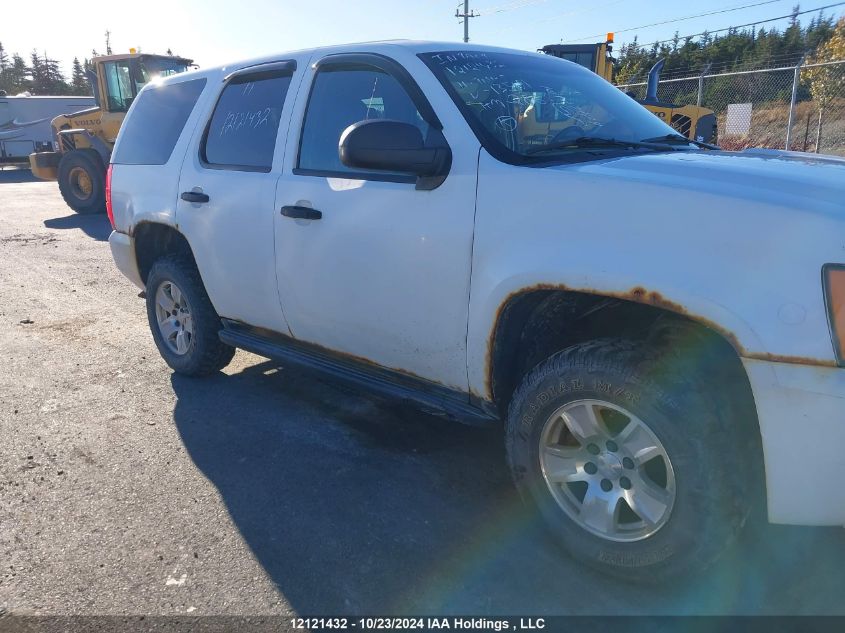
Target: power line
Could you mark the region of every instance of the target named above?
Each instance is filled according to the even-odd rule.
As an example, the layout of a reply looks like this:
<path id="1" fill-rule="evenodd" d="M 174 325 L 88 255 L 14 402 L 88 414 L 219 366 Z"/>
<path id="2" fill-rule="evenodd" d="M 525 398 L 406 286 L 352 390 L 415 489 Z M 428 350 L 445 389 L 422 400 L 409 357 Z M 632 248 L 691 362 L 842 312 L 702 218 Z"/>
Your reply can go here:
<path id="1" fill-rule="evenodd" d="M 707 35 L 711 35 L 727 31 L 735 30 L 757 25 L 785 19 L 792 18 L 809 13 L 813 13 L 827 9 L 845 5 L 845 2 L 839 2 L 808 10 L 795 12 L 785 15 L 750 23 L 732 26 L 716 30 L 708 30 L 700 33 L 678 37 L 679 41 Z M 629 43 L 629 48 L 643 48 L 675 41 L 675 37 L 650 43 L 634 45 Z"/>
<path id="2" fill-rule="evenodd" d="M 689 16 L 662 21 L 630 28 L 612 31 L 615 33 L 624 33 L 637 30 L 684 21 L 697 18 L 732 12 L 744 9 L 751 8 L 783 1 L 784 0 L 766 0 L 760 2 L 734 7 L 721 9 Z M 572 43 L 587 40 L 591 40 L 604 35 L 604 33 L 566 41 L 562 43 Z"/>
<path id="3" fill-rule="evenodd" d="M 533 20 L 528 24 L 543 23 L 564 17 L 568 17 L 603 9 L 614 5 L 621 4 L 624 0 L 613 0 L 604 4 L 596 5 L 573 10 L 542 18 Z M 518 28 L 523 28 L 525 25 L 511 24 L 490 33 L 491 36 Z"/>
<path id="4" fill-rule="evenodd" d="M 480 9 L 477 15 L 485 15 L 501 13 L 521 8 L 546 2 L 548 0 L 518 0 L 514 2 L 489 8 L 484 8 Z"/>

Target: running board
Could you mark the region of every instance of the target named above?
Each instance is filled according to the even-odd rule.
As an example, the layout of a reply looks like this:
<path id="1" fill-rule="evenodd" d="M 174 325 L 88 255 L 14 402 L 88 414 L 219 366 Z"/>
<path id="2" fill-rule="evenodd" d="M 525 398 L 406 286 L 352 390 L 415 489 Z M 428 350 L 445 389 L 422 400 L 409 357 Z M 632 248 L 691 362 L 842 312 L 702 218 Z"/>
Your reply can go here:
<path id="1" fill-rule="evenodd" d="M 497 422 L 498 418 L 469 403 L 469 395 L 422 379 L 329 351 L 310 344 L 297 341 L 287 336 L 224 319 L 224 327 L 219 334 L 220 340 L 227 344 L 279 362 L 287 366 L 294 366 L 357 387 L 362 390 L 394 400 L 408 402 L 428 412 L 462 423 L 476 426 L 487 425 Z"/>

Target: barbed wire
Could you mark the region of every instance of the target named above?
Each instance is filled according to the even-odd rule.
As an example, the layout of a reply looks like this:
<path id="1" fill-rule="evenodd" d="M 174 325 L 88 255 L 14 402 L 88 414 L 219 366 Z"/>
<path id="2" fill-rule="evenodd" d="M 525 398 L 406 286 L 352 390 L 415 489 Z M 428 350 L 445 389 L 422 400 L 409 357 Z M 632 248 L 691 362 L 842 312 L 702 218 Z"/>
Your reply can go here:
<path id="1" fill-rule="evenodd" d="M 740 71 L 768 69 L 782 67 L 794 67 L 805 55 L 801 53 L 783 53 L 763 58 L 743 61 L 733 60 L 709 64 L 705 62 L 696 66 L 677 69 L 661 73 L 661 79 L 665 80 L 697 77 L 706 70 L 708 74 L 716 74 Z M 626 79 L 626 83 L 634 83 L 645 80 L 648 75 L 648 69 L 645 69 Z"/>
<path id="2" fill-rule="evenodd" d="M 799 56 L 794 62 L 789 64 L 781 63 L 774 63 L 762 67 L 746 68 L 736 68 L 719 72 L 709 69 L 704 74 L 704 78 L 713 79 L 735 75 L 741 75 L 752 74 L 756 72 L 767 73 L 781 71 L 794 71 L 803 56 Z M 661 73 L 659 81 L 661 86 L 665 83 L 676 83 L 688 80 L 698 80 L 702 75 L 701 68 L 697 71 L 675 76 L 665 76 Z M 625 79 L 622 83 L 614 84 L 618 87 L 637 86 L 644 86 L 647 82 L 647 74 L 639 74 Z M 809 69 L 818 66 L 845 66 L 845 58 L 816 64 L 802 64 L 801 68 Z"/>

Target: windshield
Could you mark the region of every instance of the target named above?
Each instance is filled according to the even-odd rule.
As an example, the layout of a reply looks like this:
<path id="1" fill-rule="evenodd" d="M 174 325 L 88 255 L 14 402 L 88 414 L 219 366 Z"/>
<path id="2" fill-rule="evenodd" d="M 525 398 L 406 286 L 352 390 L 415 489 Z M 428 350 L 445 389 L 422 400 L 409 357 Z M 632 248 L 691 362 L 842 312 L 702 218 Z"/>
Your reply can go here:
<path id="1" fill-rule="evenodd" d="M 595 155 L 600 152 L 598 143 L 584 143 L 583 139 L 611 139 L 604 151 L 661 151 L 658 147 L 631 146 L 642 141 L 678 134 L 635 101 L 598 76 L 576 64 L 550 56 L 482 51 L 449 51 L 420 55 L 425 62 L 447 89 L 488 151 L 501 160 L 518 164 L 546 161 L 573 153 Z"/>
<path id="2" fill-rule="evenodd" d="M 593 70 L 595 66 L 595 51 L 590 51 L 588 52 L 562 52 L 557 56 L 563 59 L 573 62 L 590 70 Z"/>
<path id="3" fill-rule="evenodd" d="M 158 57 L 143 57 L 138 60 L 138 73 L 136 77 L 136 83 L 138 92 L 145 85 L 151 81 L 158 78 L 162 78 L 179 73 L 185 72 L 189 69 L 184 60 L 178 58 L 170 59 Z"/>

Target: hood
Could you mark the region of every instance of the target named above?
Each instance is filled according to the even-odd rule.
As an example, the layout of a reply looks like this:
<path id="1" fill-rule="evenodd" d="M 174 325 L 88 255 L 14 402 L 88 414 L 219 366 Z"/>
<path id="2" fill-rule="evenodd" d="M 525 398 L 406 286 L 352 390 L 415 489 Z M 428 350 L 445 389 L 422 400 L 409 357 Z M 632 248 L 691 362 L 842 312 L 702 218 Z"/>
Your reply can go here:
<path id="1" fill-rule="evenodd" d="M 700 150 L 657 153 L 644 153 L 601 161 L 551 167 L 560 170 L 574 169 L 580 172 L 616 181 L 627 180 L 675 189 L 683 189 L 736 199 L 747 199 L 756 202 L 830 214 L 845 215 L 845 158 L 774 150 L 754 150 L 739 152 L 713 151 Z"/>

